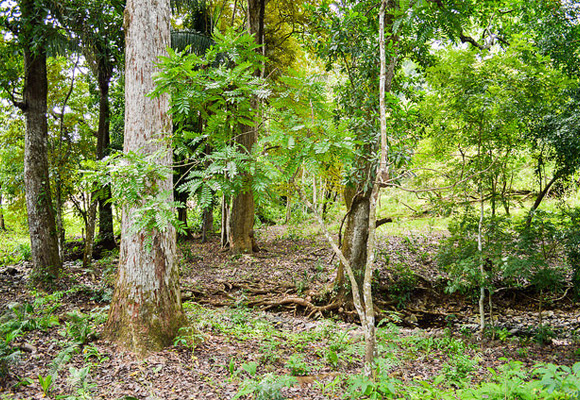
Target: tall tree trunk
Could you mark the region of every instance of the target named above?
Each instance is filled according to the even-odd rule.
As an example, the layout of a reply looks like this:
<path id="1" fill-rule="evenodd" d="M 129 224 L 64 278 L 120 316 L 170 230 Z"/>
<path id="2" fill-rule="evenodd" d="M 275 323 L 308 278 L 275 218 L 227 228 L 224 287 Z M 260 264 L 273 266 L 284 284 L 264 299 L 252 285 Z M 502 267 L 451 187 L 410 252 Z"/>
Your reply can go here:
<path id="1" fill-rule="evenodd" d="M 347 186 L 344 191 L 344 198 L 348 212 L 342 246 L 342 251 L 352 267 L 355 278 L 361 287 L 364 279 L 364 271 L 368 256 L 367 251 L 369 235 L 370 219 L 373 213 L 371 209 L 373 190 L 367 182 L 362 182 L 355 186 Z M 385 94 L 391 92 L 396 60 L 394 56 L 384 56 L 389 58 L 386 62 L 384 74 L 381 70 L 381 86 Z M 360 175 L 372 179 L 373 169 L 372 163 L 368 157 L 362 157 L 357 161 L 359 170 L 363 171 Z M 392 28 L 393 18 L 390 11 L 395 8 L 395 3 L 391 1 L 381 2 L 381 7 L 386 7 L 386 14 L 383 13 L 385 20 L 381 23 L 385 23 L 387 28 Z M 343 287 L 345 282 L 344 265 L 339 265 L 335 281 L 335 286 Z M 364 154 L 372 154 L 377 147 L 365 143 Z M 396 44 L 398 38 L 391 34 L 389 40 Z M 381 142 L 380 146 L 387 146 Z"/>
<path id="2" fill-rule="evenodd" d="M 485 293 L 484 279 L 485 275 L 485 269 L 483 253 L 483 239 L 482 234 L 484 215 L 484 199 L 483 194 L 482 183 L 480 183 L 480 215 L 478 223 L 478 232 L 477 239 L 480 268 L 481 279 L 480 286 L 479 309 L 480 317 L 480 331 L 483 332 L 486 326 L 485 319 L 485 311 L 484 307 Z"/>
<path id="3" fill-rule="evenodd" d="M 246 191 L 238 194 L 234 197 L 232 204 L 230 221 L 229 244 L 231 250 L 235 253 L 250 253 L 258 250 L 253 231 L 255 210 L 254 197 L 251 188 L 251 176 L 247 176 L 247 180 Z M 265 0 L 248 0 L 247 25 L 247 29 L 249 33 L 254 35 L 256 43 L 263 44 L 264 26 Z M 250 154 L 257 141 L 257 126 L 241 126 L 241 132 L 235 139 L 236 143 L 238 144 Z M 259 105 L 258 99 L 254 99 L 252 108 L 257 109 Z M 260 71 L 256 71 L 256 75 L 260 75 Z"/>
<path id="4" fill-rule="evenodd" d="M 240 193 L 235 196 L 232 203 L 231 212 L 229 223 L 230 224 L 229 233 L 229 244 L 230 248 L 233 253 L 251 253 L 258 250 L 255 242 L 253 228 L 254 223 L 255 207 L 253 194 L 249 188 L 246 192 Z"/>
<path id="5" fill-rule="evenodd" d="M 32 0 L 22 0 L 21 7 L 22 20 L 27 21 L 22 33 L 24 41 L 28 46 L 24 51 L 24 59 L 25 79 L 23 91 L 23 107 L 26 128 L 25 137 L 24 172 L 24 179 L 29 230 L 31 242 L 31 253 L 33 264 L 33 280 L 37 283 L 48 283 L 58 278 L 62 264 L 59 254 L 56 228 L 51 196 L 47 149 L 48 138 L 47 115 L 47 96 L 48 92 L 47 79 L 46 56 L 42 41 L 33 51 L 32 44 L 35 39 L 32 27 L 43 26 L 42 13 L 37 8 L 36 3 Z"/>
<path id="6" fill-rule="evenodd" d="M 376 223 L 376 205 L 381 187 L 388 184 L 389 173 L 387 159 L 387 141 L 386 108 L 385 96 L 391 89 L 396 61 L 392 55 L 387 65 L 385 37 L 385 22 L 392 26 L 392 15 L 386 15 L 387 10 L 392 11 L 396 5 L 393 1 L 382 0 L 379 16 L 380 78 L 379 90 L 380 108 L 380 160 L 374 172 L 369 158 L 360 158 L 359 163 L 359 169 L 365 172 L 361 175 L 374 179 L 372 185 L 360 184 L 355 188 L 351 186 L 345 189 L 345 200 L 348 208 L 347 223 L 342 251 L 339 255 L 342 264 L 337 273 L 337 283 L 344 281 L 346 270 L 351 286 L 353 304 L 361 321 L 365 339 L 364 374 L 372 378 L 375 364 L 376 342 L 375 318 L 372 294 L 372 275 L 374 267 L 374 258 Z M 371 143 L 366 146 L 366 153 L 371 155 L 378 146 Z M 397 38 L 391 35 L 390 41 L 396 42 Z"/>
<path id="7" fill-rule="evenodd" d="M 98 65 L 97 77 L 99 89 L 99 122 L 97 136 L 96 157 L 98 161 L 108 155 L 110 144 L 110 110 L 109 93 L 112 70 L 103 58 L 99 58 Z M 99 192 L 98 200 L 99 220 L 99 235 L 98 240 L 100 245 L 104 248 L 110 250 L 116 248 L 113 226 L 113 214 L 112 203 L 110 202 L 111 192 L 109 187 L 103 187 Z"/>
<path id="8" fill-rule="evenodd" d="M 135 232 L 131 209 L 123 209 L 120 263 L 116 286 L 106 327 L 107 335 L 126 348 L 143 355 L 171 344 L 178 331 L 186 322 L 181 303 L 178 266 L 175 259 L 176 243 L 175 229 L 171 226 L 164 231 Z M 159 56 L 165 55 L 170 43 L 170 15 L 169 0 L 128 0 L 125 12 L 126 46 L 125 126 L 124 151 L 143 152 L 149 154 L 159 151 L 163 151 L 158 164 L 171 165 L 173 156 L 169 138 L 165 134 L 171 131 L 171 120 L 168 113 L 169 103 L 168 94 L 153 98 L 148 95 L 154 88 L 153 76 Z M 167 175 L 166 179 L 155 181 L 152 185 L 172 195 L 172 177 Z"/>

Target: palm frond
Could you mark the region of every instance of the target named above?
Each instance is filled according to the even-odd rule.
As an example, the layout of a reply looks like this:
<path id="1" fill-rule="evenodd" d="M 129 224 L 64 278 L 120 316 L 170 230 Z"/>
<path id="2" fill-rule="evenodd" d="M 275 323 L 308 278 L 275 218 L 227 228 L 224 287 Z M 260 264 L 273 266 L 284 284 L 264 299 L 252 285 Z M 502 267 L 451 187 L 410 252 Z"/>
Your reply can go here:
<path id="1" fill-rule="evenodd" d="M 187 46 L 190 46 L 191 51 L 198 55 L 203 55 L 214 43 L 212 38 L 199 32 L 192 30 L 171 31 L 171 47 L 177 51 L 181 51 L 185 50 Z"/>

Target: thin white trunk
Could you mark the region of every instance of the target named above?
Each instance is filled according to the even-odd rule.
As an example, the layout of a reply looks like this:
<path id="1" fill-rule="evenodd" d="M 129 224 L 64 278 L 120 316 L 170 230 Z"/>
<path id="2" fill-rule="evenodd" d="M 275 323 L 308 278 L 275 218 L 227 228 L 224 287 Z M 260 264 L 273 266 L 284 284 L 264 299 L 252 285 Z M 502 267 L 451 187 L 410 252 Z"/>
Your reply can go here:
<path id="1" fill-rule="evenodd" d="M 387 68 L 385 42 L 385 12 L 387 4 L 386 0 L 381 1 L 381 6 L 379 14 L 379 36 L 380 58 L 379 94 L 380 122 L 381 144 L 379 165 L 377 171 L 377 184 L 385 183 L 382 178 L 387 178 L 387 139 L 386 116 L 386 98 Z"/>
<path id="2" fill-rule="evenodd" d="M 312 212 L 329 244 L 337 257 L 344 266 L 352 288 L 353 302 L 357 313 L 363 322 L 363 326 L 364 328 L 365 314 L 360 290 L 350 263 L 346 258 L 332 237 L 325 223 L 320 215 L 300 189 L 297 189 L 298 192 L 305 206 Z"/>
<path id="3" fill-rule="evenodd" d="M 482 232 L 484 213 L 484 200 L 482 184 L 481 182 L 479 187 L 480 193 L 480 216 L 478 224 L 478 248 L 480 263 L 480 268 L 481 280 L 479 304 L 480 322 L 480 329 L 482 333 L 485 328 L 485 312 L 484 308 L 485 296 L 485 289 L 483 281 L 485 276 L 485 273 L 483 255 Z M 481 152 L 481 142 L 478 146 L 478 156 Z"/>
<path id="4" fill-rule="evenodd" d="M 289 221 L 291 216 L 291 198 L 290 193 L 288 193 L 287 198 L 286 208 L 285 221 L 286 225 Z"/>
<path id="5" fill-rule="evenodd" d="M 363 325 L 365 336 L 365 355 L 364 372 L 366 376 L 371 377 L 374 369 L 374 361 L 376 349 L 375 315 L 372 294 L 372 278 L 374 266 L 374 259 L 376 236 L 376 208 L 381 186 L 385 185 L 388 177 L 386 145 L 387 147 L 386 108 L 385 98 L 386 94 L 387 66 L 385 46 L 385 13 L 387 4 L 385 0 L 382 0 L 379 15 L 379 37 L 380 59 L 379 93 L 380 123 L 381 140 L 380 145 L 380 159 L 376 171 L 376 176 L 370 200 L 369 211 L 369 221 L 367 245 L 367 257 L 364 274 L 363 293 L 365 308 L 365 320 Z"/>
<path id="6" fill-rule="evenodd" d="M 313 206 L 318 212 L 319 206 L 318 208 L 317 193 L 316 177 L 314 174 L 313 179 Z"/>
<path id="7" fill-rule="evenodd" d="M 229 220 L 230 212 L 230 201 L 228 196 L 222 195 L 221 214 L 222 214 L 221 221 L 221 248 L 225 248 L 229 247 L 229 242 L 230 232 L 229 234 L 230 226 Z"/>

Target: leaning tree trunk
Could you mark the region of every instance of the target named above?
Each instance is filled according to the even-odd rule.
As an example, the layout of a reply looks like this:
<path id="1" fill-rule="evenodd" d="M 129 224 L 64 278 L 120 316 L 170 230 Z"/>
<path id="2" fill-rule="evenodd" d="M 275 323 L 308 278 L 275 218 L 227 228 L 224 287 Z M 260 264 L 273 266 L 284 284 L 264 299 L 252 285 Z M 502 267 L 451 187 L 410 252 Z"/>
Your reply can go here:
<path id="1" fill-rule="evenodd" d="M 247 175 L 246 190 L 236 195 L 233 200 L 232 204 L 230 220 L 229 245 L 233 253 L 250 253 L 258 250 L 253 231 L 255 210 L 254 197 L 251 188 L 251 176 Z M 265 0 L 248 0 L 247 23 L 247 29 L 249 33 L 254 35 L 255 42 L 263 45 L 264 27 Z M 257 141 L 257 126 L 247 126 L 241 125 L 241 132 L 235 139 L 236 143 L 238 144 L 250 154 Z M 259 105 L 258 100 L 254 98 L 252 108 L 257 109 Z M 255 71 L 258 76 L 260 71 Z"/>
<path id="2" fill-rule="evenodd" d="M 171 344 L 179 329 L 186 322 L 181 303 L 178 266 L 175 259 L 176 243 L 175 229 L 171 226 L 163 231 L 135 232 L 131 209 L 124 209 L 123 214 L 120 262 L 116 286 L 106 328 L 107 335 L 125 348 L 144 355 Z M 172 151 L 167 133 L 171 133 L 171 120 L 168 113 L 170 97 L 166 94 L 155 98 L 148 96 L 154 88 L 153 76 L 159 56 L 164 55 L 170 44 L 170 15 L 169 0 L 128 0 L 125 12 L 126 44 L 125 125 L 124 152 L 142 152 L 150 154 L 161 150 L 163 155 L 158 161 L 160 165 L 172 165 Z M 172 195 L 172 177 L 168 175 L 165 179 L 150 183 L 155 187 Z"/>
<path id="3" fill-rule="evenodd" d="M 544 199 L 548 194 L 555 183 L 561 178 L 565 176 L 565 171 L 561 169 L 556 171 L 554 175 L 550 181 L 546 185 L 543 190 L 540 191 L 537 196 L 534 203 L 531 208 L 528 214 L 526 221 L 526 229 L 530 228 L 535 212 L 538 208 Z"/>
<path id="4" fill-rule="evenodd" d="M 47 80 L 46 57 L 42 42 L 33 51 L 32 44 L 35 37 L 31 26 L 42 26 L 43 22 L 35 4 L 32 0 L 21 1 L 22 19 L 29 22 L 21 34 L 29 46 L 24 51 L 24 61 L 25 77 L 22 108 L 25 114 L 25 120 L 26 130 L 25 134 L 24 179 L 29 231 L 31 243 L 31 253 L 33 264 L 33 278 L 38 283 L 49 283 L 58 277 L 62 264 L 59 253 L 56 228 L 51 196 L 47 151 L 48 137 L 47 114 L 47 99 L 48 89 Z"/>
<path id="5" fill-rule="evenodd" d="M 108 155 L 110 144 L 110 108 L 109 95 L 110 81 L 112 73 L 111 69 L 107 64 L 105 60 L 101 58 L 98 63 L 98 69 L 97 74 L 99 90 L 99 122 L 97 136 L 96 157 L 98 161 Z M 99 223 L 99 234 L 98 241 L 101 247 L 108 250 L 114 249 L 116 246 L 113 227 L 113 214 L 112 203 L 110 202 L 111 194 L 110 188 L 106 186 L 99 191 L 98 203 Z"/>

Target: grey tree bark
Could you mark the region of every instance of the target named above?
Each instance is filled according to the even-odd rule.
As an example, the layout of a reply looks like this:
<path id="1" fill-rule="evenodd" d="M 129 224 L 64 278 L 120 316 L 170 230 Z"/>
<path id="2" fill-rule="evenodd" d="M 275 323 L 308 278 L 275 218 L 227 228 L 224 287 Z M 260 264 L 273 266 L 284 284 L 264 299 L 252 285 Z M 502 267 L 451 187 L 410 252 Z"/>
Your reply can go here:
<path id="1" fill-rule="evenodd" d="M 116 286 L 106 327 L 108 336 L 125 348 L 143 355 L 171 344 L 179 329 L 186 322 L 181 303 L 178 266 L 175 259 L 176 243 L 176 233 L 172 225 L 164 231 L 136 232 L 133 228 L 132 209 L 124 209 L 123 214 L 120 262 Z M 147 95 L 154 89 L 153 75 L 158 57 L 165 54 L 170 44 L 170 15 L 169 0 L 128 0 L 125 12 L 126 45 L 125 90 L 125 128 L 124 151 L 151 153 L 162 150 L 164 155 L 158 160 L 161 165 L 172 165 L 172 151 L 169 136 L 172 132 L 169 111 L 169 95 L 163 95 L 153 98 Z M 150 184 L 173 195 L 171 175 Z"/>
<path id="2" fill-rule="evenodd" d="M 33 279 L 37 284 L 49 283 L 58 278 L 62 265 L 59 252 L 56 227 L 51 196 L 50 183 L 48 171 L 48 157 L 47 153 L 48 137 L 47 114 L 47 97 L 48 91 L 45 47 L 42 42 L 33 49 L 33 41 L 39 39 L 33 35 L 33 27 L 43 25 L 42 12 L 33 0 L 23 0 L 20 4 L 21 18 L 26 22 L 21 33 L 23 43 L 25 43 L 24 56 L 25 78 L 23 92 L 23 103 L 19 105 L 25 115 L 26 130 L 25 135 L 24 178 L 29 229 L 31 244 L 31 253 L 34 270 Z"/>

